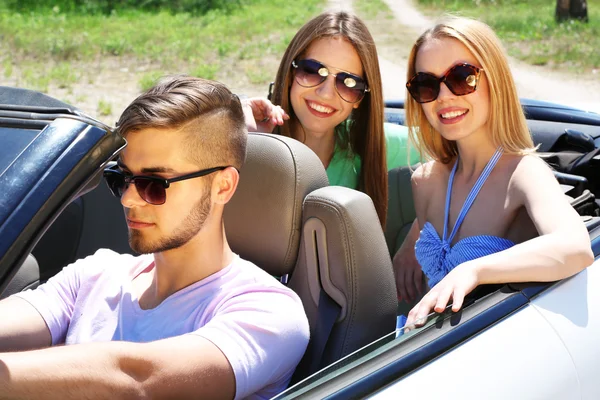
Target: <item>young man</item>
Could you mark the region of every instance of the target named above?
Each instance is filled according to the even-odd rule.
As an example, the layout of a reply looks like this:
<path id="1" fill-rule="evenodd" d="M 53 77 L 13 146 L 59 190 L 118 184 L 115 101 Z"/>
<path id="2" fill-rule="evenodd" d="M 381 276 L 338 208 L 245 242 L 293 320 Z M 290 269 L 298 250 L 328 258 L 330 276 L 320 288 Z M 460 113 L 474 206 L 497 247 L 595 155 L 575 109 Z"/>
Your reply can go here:
<path id="1" fill-rule="evenodd" d="M 143 256 L 120 255 L 108 250 L 102 250 L 69 266 L 36 290 L 20 293 L 0 302 L 0 351 L 11 353 L 0 353 L 0 398 L 22 399 L 161 398 L 269 398 L 285 388 L 308 343 L 308 324 L 301 302 L 295 294 L 256 266 L 234 254 L 228 245 L 222 219 L 224 207 L 235 192 L 245 155 L 247 132 L 239 99 L 221 83 L 188 77 L 169 77 L 136 99 L 124 112 L 118 123 L 118 130 L 129 142 L 120 156 L 117 167 L 105 174 L 107 182 L 124 207 L 131 247 Z"/>

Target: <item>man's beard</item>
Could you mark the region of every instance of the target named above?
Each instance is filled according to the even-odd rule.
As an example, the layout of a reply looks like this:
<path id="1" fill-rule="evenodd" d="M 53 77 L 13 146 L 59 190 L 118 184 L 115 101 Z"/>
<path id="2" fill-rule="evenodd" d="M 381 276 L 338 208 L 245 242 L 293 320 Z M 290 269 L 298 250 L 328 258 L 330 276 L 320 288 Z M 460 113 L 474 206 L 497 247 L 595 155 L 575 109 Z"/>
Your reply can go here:
<path id="1" fill-rule="evenodd" d="M 183 221 L 181 226 L 176 229 L 169 237 L 162 238 L 153 243 L 146 241 L 140 231 L 133 229 L 129 229 L 129 242 L 131 249 L 140 254 L 158 253 L 178 248 L 189 242 L 203 227 L 211 211 L 210 194 L 210 188 L 203 193 L 201 198 Z"/>

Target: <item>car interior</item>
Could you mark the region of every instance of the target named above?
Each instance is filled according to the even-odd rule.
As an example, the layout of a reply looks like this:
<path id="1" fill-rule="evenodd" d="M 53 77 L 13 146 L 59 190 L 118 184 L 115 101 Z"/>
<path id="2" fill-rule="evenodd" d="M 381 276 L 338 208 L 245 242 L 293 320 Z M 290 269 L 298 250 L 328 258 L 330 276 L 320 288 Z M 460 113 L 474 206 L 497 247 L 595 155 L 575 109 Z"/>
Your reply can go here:
<path id="1" fill-rule="evenodd" d="M 274 135 L 253 133 L 249 135 L 246 163 L 242 168 L 239 187 L 225 211 L 225 227 L 230 246 L 236 253 L 278 277 L 298 294 L 302 301 L 310 323 L 311 341 L 292 381 L 296 382 L 394 331 L 398 305 L 391 259 L 402 243 L 415 217 L 410 182 L 411 168 L 400 168 L 389 171 L 389 208 L 386 229 L 382 230 L 374 207 L 368 195 L 348 188 L 329 186 L 321 160 L 304 145 L 292 139 Z M 103 181 L 98 186 L 70 203 L 44 234 L 0 297 L 37 286 L 59 272 L 64 266 L 101 248 L 130 253 L 122 206 L 110 193 Z M 594 125 L 577 121 L 552 122 L 529 120 L 534 138 L 546 160 L 554 160 L 557 177 L 591 231 L 600 224 L 598 181 L 592 171 L 600 161 L 600 115 Z M 20 102 L 26 105 L 61 107 L 76 115 L 78 109 L 38 93 L 20 90 L 22 96 L 0 97 L 0 104 Z M 386 110 L 388 121 L 403 123 L 403 110 L 391 104 Z"/>
<path id="2" fill-rule="evenodd" d="M 266 134 L 249 134 L 246 161 L 241 171 L 240 185 L 225 212 L 224 221 L 230 247 L 242 257 L 253 262 L 271 274 L 289 280 L 287 284 L 301 297 L 310 322 L 312 339 L 294 379 L 299 380 L 384 335 L 394 330 L 397 300 L 392 270 L 384 235 L 371 199 L 363 193 L 345 188 L 329 186 L 325 171 L 318 157 L 304 145 L 292 139 Z M 111 195 L 106 185 L 102 182 L 95 189 L 70 203 L 41 238 L 2 296 L 35 286 L 51 277 L 70 262 L 94 253 L 98 248 L 109 248 L 121 252 L 130 252 L 122 207 L 119 201 Z"/>

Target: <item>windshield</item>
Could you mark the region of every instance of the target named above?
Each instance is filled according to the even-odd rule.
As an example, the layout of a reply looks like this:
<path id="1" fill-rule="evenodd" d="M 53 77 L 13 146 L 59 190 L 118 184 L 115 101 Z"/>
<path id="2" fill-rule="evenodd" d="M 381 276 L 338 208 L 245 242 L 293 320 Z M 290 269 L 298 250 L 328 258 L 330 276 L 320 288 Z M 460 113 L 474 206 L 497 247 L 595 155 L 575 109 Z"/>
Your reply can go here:
<path id="1" fill-rule="evenodd" d="M 1 145 L 0 150 L 0 177 L 8 167 L 17 157 L 31 142 L 39 132 L 39 130 L 27 129 L 18 129 L 14 128 L 0 127 L 0 141 Z"/>

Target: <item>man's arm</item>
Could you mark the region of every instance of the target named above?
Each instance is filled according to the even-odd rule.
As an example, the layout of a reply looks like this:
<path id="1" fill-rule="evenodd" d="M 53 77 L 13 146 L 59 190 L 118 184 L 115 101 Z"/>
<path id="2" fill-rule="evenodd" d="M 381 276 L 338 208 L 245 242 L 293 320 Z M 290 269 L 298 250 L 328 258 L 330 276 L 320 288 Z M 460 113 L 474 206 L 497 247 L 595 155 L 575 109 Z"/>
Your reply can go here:
<path id="1" fill-rule="evenodd" d="M 232 399 L 235 394 L 235 379 L 233 371 L 226 357 L 212 342 L 197 335 L 185 335 L 148 343 L 114 342 L 94 343 L 50 348 L 25 352 L 0 354 L 0 398 L 21 399 L 43 398 L 53 400 L 109 398 L 114 399 L 160 399 L 165 398 L 188 399 L 206 398 L 215 399 Z"/>
<path id="2" fill-rule="evenodd" d="M 13 296 L 0 301 L 0 352 L 15 351 L 22 351 L 51 346 L 51 334 L 43 318 L 33 306 L 25 300 L 18 297 Z"/>

